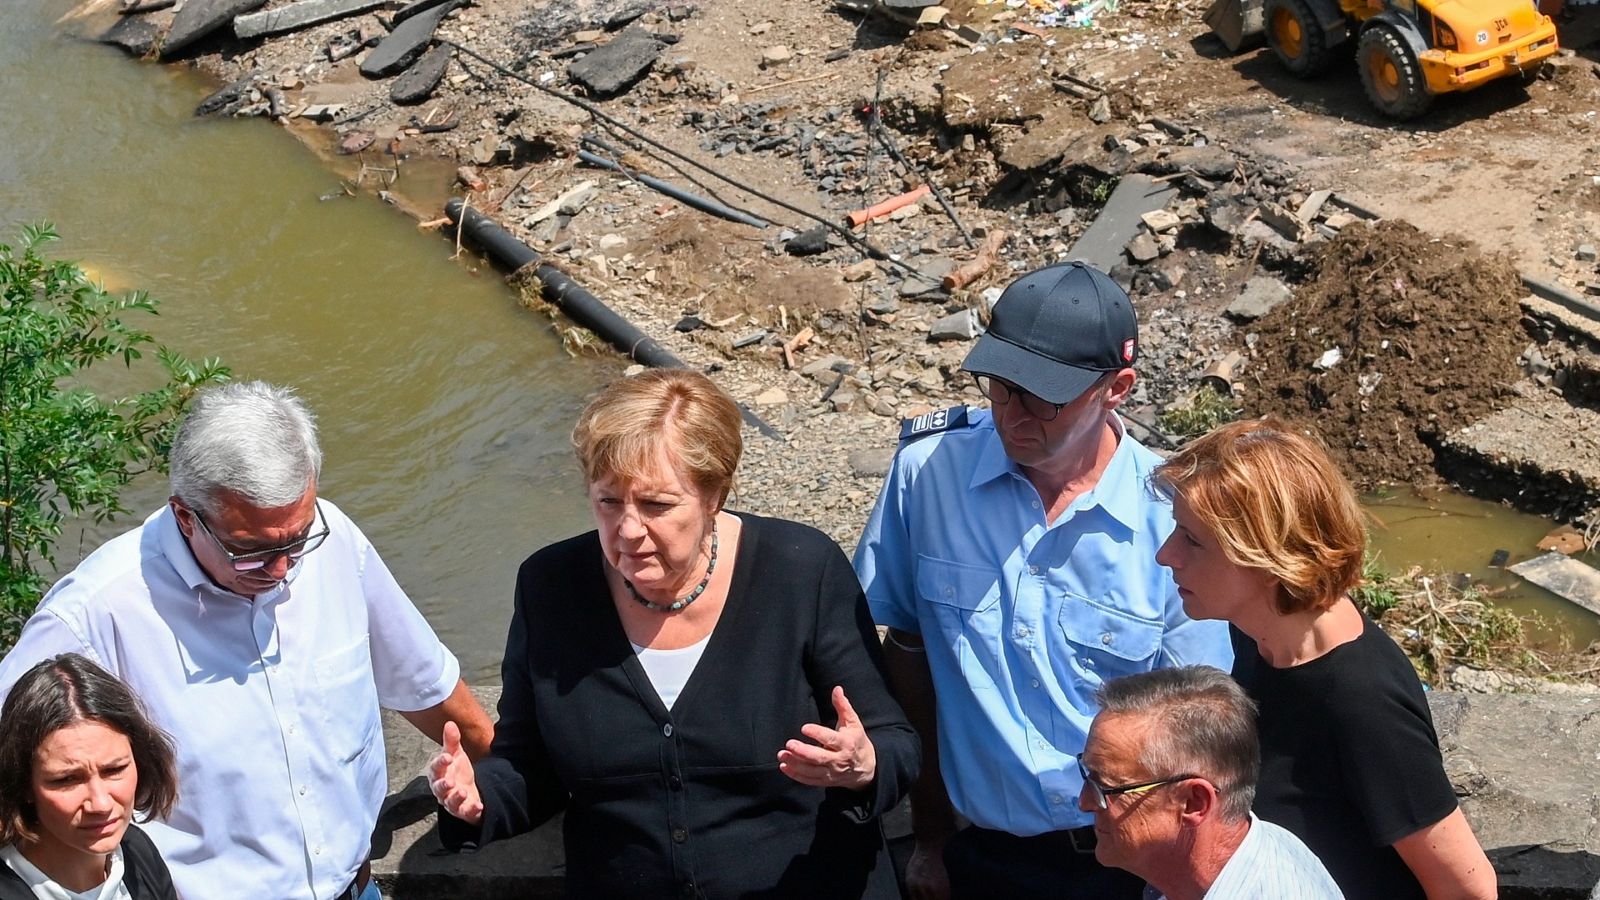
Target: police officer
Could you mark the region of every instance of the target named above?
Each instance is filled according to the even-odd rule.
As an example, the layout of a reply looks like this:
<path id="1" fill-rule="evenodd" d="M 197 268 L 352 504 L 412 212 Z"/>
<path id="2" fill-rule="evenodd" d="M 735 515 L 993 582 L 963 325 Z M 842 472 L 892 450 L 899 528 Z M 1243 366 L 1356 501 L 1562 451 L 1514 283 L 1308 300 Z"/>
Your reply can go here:
<path id="1" fill-rule="evenodd" d="M 924 775 L 912 794 L 915 843 L 906 878 L 914 898 L 977 897 L 1138 898 L 1142 882 L 1096 861 L 1092 817 L 1078 809 L 1079 763 L 1100 685 L 1118 676 L 1176 665 L 1232 666 L 1227 630 L 1218 623 L 1188 620 L 1169 570 L 1155 563 L 1155 554 L 1174 527 L 1170 504 L 1147 487 L 1158 457 L 1127 434 L 1115 411 L 1133 391 L 1138 344 L 1132 300 L 1109 277 L 1082 263 L 1046 266 L 1011 283 L 995 304 L 991 325 L 962 364 L 990 401 L 990 410 L 956 407 L 907 421 L 898 452 L 857 549 L 855 565 L 877 622 L 888 627 L 886 650 L 892 686 L 924 741 Z"/>

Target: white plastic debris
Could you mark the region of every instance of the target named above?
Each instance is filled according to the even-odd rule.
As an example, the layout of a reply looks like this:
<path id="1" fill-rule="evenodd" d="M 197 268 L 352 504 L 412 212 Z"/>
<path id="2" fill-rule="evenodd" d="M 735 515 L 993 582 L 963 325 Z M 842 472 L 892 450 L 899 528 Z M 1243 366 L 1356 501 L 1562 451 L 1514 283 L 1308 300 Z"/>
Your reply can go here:
<path id="1" fill-rule="evenodd" d="M 1313 365 L 1313 368 L 1317 370 L 1327 370 L 1338 364 L 1342 360 L 1343 356 L 1342 350 L 1336 346 L 1324 352 Z"/>

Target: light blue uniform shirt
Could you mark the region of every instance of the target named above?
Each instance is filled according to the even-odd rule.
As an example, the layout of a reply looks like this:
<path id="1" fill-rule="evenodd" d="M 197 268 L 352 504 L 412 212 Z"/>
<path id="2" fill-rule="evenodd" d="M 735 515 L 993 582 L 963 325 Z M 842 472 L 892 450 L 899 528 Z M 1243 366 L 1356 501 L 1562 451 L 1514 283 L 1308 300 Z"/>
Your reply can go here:
<path id="1" fill-rule="evenodd" d="M 1076 763 L 1094 713 L 1094 691 L 1109 678 L 1168 666 L 1206 664 L 1230 671 L 1232 656 L 1225 622 L 1193 622 L 1185 616 L 1169 569 L 1156 563 L 1154 554 L 1174 527 L 1170 506 L 1147 486 L 1158 457 L 1121 432 L 1118 448 L 1094 489 L 1076 498 L 1056 522 L 1047 525 L 1041 496 L 1005 452 L 987 410 L 967 409 L 968 424 L 909 440 L 902 444 L 858 546 L 854 563 L 877 623 L 923 636 L 936 694 L 941 768 L 952 804 L 975 825 L 1023 836 L 1087 825 L 1093 818 L 1076 807 L 1081 782 Z"/>

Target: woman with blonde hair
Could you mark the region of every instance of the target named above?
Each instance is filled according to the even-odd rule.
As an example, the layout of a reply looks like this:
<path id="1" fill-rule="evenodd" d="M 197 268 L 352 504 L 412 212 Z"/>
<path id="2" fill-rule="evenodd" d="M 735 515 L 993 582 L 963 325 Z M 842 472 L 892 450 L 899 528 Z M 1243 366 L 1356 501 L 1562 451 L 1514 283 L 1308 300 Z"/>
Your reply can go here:
<path id="1" fill-rule="evenodd" d="M 1177 527 L 1158 553 L 1158 561 L 1172 568 L 1187 615 L 1197 619 L 1222 619 L 1231 623 L 1236 657 L 1234 674 L 1258 704 L 1262 762 L 1255 813 L 1293 832 L 1320 858 L 1348 898 L 1494 898 L 1496 876 L 1460 809 L 1445 772 L 1424 693 L 1411 664 L 1396 644 L 1355 606 L 1348 594 L 1360 581 L 1366 542 L 1363 514 L 1351 487 L 1319 442 L 1276 421 L 1232 422 L 1195 441 L 1155 470 L 1156 486 L 1172 498 Z"/>
<path id="2" fill-rule="evenodd" d="M 479 844 L 525 831 L 565 809 L 566 892 L 571 897 L 810 898 L 887 898 L 899 895 L 878 820 L 916 778 L 920 742 L 885 687 L 876 633 L 850 563 L 830 538 L 804 525 L 725 510 L 742 447 L 738 407 L 702 374 L 654 370 L 610 385 L 586 408 L 572 434 L 598 530 L 543 548 L 521 566 L 503 666 L 503 691 L 491 756 L 474 766 L 447 725 L 445 747 L 430 769 L 431 786 L 442 807 L 440 834 L 446 845 Z"/>

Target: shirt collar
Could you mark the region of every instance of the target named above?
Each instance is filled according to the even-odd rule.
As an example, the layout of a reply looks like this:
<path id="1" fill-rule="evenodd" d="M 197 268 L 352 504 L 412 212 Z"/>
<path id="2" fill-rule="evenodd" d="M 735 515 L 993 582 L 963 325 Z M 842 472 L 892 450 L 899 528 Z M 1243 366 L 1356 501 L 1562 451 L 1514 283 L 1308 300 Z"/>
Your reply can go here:
<path id="1" fill-rule="evenodd" d="M 1148 490 L 1145 477 L 1138 471 L 1135 449 L 1120 418 L 1114 412 L 1109 415 L 1110 423 L 1118 438 L 1117 448 L 1094 487 L 1073 504 L 1081 510 L 1098 505 L 1131 532 L 1140 531 L 1141 492 Z M 1007 474 L 1027 480 L 1019 466 L 1005 454 L 1004 446 L 993 426 L 992 413 L 983 412 L 990 417 L 987 423 L 993 433 L 992 439 L 985 442 L 974 466 L 969 488 L 974 489 Z"/>

